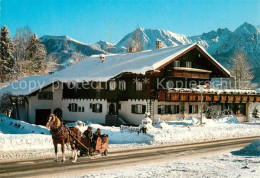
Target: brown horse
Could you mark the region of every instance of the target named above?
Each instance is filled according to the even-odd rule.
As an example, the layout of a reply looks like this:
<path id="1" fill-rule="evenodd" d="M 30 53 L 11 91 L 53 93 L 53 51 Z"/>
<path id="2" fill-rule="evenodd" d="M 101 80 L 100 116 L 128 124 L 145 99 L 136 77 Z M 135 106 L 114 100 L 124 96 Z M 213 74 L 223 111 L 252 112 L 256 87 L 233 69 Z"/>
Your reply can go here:
<path id="1" fill-rule="evenodd" d="M 76 162 L 77 158 L 77 153 L 78 151 L 74 137 L 75 138 L 79 140 L 81 139 L 81 133 L 79 129 L 75 127 L 68 128 L 64 126 L 55 114 L 51 114 L 49 117 L 49 119 L 46 125 L 47 128 L 50 129 L 50 133 L 51 133 L 55 150 L 55 160 L 53 161 L 57 162 L 58 161 L 58 157 L 57 152 L 58 152 L 57 147 L 58 144 L 61 144 L 62 158 L 62 162 L 65 162 L 65 144 L 69 145 L 68 144 L 70 143 L 72 150 L 72 158 L 71 156 L 72 162 Z"/>

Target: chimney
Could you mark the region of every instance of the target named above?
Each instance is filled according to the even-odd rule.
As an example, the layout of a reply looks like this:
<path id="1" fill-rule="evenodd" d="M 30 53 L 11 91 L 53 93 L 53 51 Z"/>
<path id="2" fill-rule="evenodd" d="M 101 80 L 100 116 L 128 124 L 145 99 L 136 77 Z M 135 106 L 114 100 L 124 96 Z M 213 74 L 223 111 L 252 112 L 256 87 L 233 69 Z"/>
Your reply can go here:
<path id="1" fill-rule="evenodd" d="M 156 42 L 156 49 L 161 49 L 163 45 L 162 41 L 158 40 Z"/>
<path id="2" fill-rule="evenodd" d="M 103 63 L 105 60 L 105 56 L 106 55 L 102 54 L 100 56 L 100 63 Z"/>
<path id="3" fill-rule="evenodd" d="M 129 53 L 133 53 L 136 52 L 136 47 L 130 46 L 128 51 Z"/>

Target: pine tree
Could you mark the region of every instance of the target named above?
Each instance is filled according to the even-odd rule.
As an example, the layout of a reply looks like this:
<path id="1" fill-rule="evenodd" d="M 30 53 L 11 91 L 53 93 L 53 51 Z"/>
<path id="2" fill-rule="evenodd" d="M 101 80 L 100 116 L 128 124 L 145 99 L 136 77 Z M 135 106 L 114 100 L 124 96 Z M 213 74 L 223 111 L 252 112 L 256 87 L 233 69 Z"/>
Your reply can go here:
<path id="1" fill-rule="evenodd" d="M 42 41 L 36 36 L 38 35 L 34 34 L 31 36 L 29 41 L 26 47 L 25 52 L 25 60 L 30 62 L 31 64 L 28 69 L 31 75 L 36 74 L 45 74 L 46 72 L 46 51 L 43 45 L 43 44 L 39 43 Z"/>
<path id="2" fill-rule="evenodd" d="M 4 25 L 1 29 L 0 44 L 0 82 L 4 83 L 3 82 L 10 79 L 12 75 L 13 71 L 14 62 L 14 58 L 12 54 L 13 48 L 13 47 L 12 43 L 9 37 L 9 31 L 7 27 L 5 26 Z"/>
<path id="3" fill-rule="evenodd" d="M 244 53 L 240 51 L 237 51 L 234 56 L 234 57 L 231 58 L 232 62 L 231 75 L 235 77 L 235 87 L 238 89 L 252 89 L 256 87 L 256 85 L 251 83 L 251 82 L 254 78 L 254 75 L 252 71 L 252 67 L 249 65 L 246 59 L 246 57 Z"/>

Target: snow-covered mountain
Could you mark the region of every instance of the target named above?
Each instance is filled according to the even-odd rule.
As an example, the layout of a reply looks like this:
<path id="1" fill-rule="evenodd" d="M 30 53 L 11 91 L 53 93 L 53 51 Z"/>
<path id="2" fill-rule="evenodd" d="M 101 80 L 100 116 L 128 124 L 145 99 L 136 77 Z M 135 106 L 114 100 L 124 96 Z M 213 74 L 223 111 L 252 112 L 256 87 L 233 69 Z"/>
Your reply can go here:
<path id="1" fill-rule="evenodd" d="M 70 59 L 73 54 L 74 53 L 78 51 L 82 53 L 82 55 L 87 56 L 89 56 L 95 54 L 102 54 L 107 53 L 97 44 L 85 44 L 75 40 L 67 36 L 55 36 L 45 35 L 39 39 L 43 40 L 40 42 L 45 45 L 48 54 L 52 53 L 59 57 L 60 60 L 57 62 L 66 68 L 68 64 Z"/>
<path id="2" fill-rule="evenodd" d="M 220 28 L 215 31 L 213 30 L 207 33 L 203 33 L 202 35 L 193 36 L 189 36 L 178 34 L 168 31 L 164 30 L 152 29 L 146 29 L 140 28 L 139 31 L 144 44 L 144 49 L 155 49 L 155 41 L 160 40 L 163 42 L 165 47 L 183 45 L 194 43 L 196 43 L 202 46 L 207 49 L 207 51 L 228 68 L 229 66 L 230 58 L 234 53 L 235 51 L 240 50 L 244 51 L 247 56 L 250 63 L 254 66 L 260 66 L 260 44 L 259 42 L 260 38 L 259 33 L 259 29 L 255 26 L 249 23 L 245 23 L 240 26 L 233 32 L 232 32 L 226 28 Z M 117 44 L 114 46 L 122 52 L 120 49 L 124 49 L 126 50 L 129 46 L 129 42 L 134 35 L 135 31 L 127 35 Z"/>
<path id="3" fill-rule="evenodd" d="M 260 72 L 258 72 L 260 68 L 260 26 L 255 26 L 251 24 L 246 22 L 240 26 L 233 32 L 226 28 L 220 28 L 215 31 L 215 29 L 207 33 L 203 33 L 202 35 L 190 36 L 175 33 L 166 30 L 150 29 L 138 28 L 139 33 L 143 42 L 143 46 L 144 50 L 155 49 L 155 44 L 156 40 L 162 40 L 164 47 L 184 45 L 194 43 L 196 43 L 202 46 L 223 65 L 228 68 L 230 67 L 230 59 L 235 52 L 235 51 L 239 50 L 243 51 L 246 55 L 250 64 L 255 67 L 254 68 L 257 79 L 254 81 L 260 82 Z M 104 41 L 100 41 L 95 44 L 87 45 L 72 39 L 66 36 L 45 36 L 41 37 L 43 45 L 44 43 L 48 52 L 49 53 L 54 52 L 62 58 L 61 62 L 65 63 L 71 55 L 74 52 L 78 50 L 83 54 L 88 56 L 93 54 L 110 53 L 116 53 L 127 52 L 131 40 L 135 34 L 135 30 L 134 31 L 126 35 L 126 36 L 116 44 L 111 44 Z"/>

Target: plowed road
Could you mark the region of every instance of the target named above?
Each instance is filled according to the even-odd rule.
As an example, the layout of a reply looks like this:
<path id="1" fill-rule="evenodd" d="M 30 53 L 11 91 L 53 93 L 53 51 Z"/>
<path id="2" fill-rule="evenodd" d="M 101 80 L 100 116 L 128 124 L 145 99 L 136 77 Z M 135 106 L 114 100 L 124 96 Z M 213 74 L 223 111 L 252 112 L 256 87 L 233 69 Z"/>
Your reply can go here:
<path id="1" fill-rule="evenodd" d="M 147 148 L 135 149 L 124 151 L 112 152 L 106 157 L 96 157 L 95 159 L 91 159 L 86 157 L 82 158 L 79 158 L 77 162 L 73 164 L 69 159 L 64 163 L 57 163 L 50 159 L 27 161 L 16 162 L 2 163 L 0 165 L 0 177 L 33 177 L 57 175 L 66 175 L 70 173 L 82 171 L 86 172 L 92 170 L 101 170 L 107 168 L 115 168 L 119 166 L 126 165 L 133 165 L 137 163 L 144 163 L 151 160 L 155 161 L 163 158 L 167 158 L 171 157 L 173 159 L 177 157 L 213 151 L 218 151 L 223 149 L 234 148 L 239 148 L 248 144 L 256 140 L 260 139 L 260 136 L 256 136 L 252 137 L 248 137 L 219 140 L 186 144 L 178 144 L 163 146 L 159 146 Z"/>

